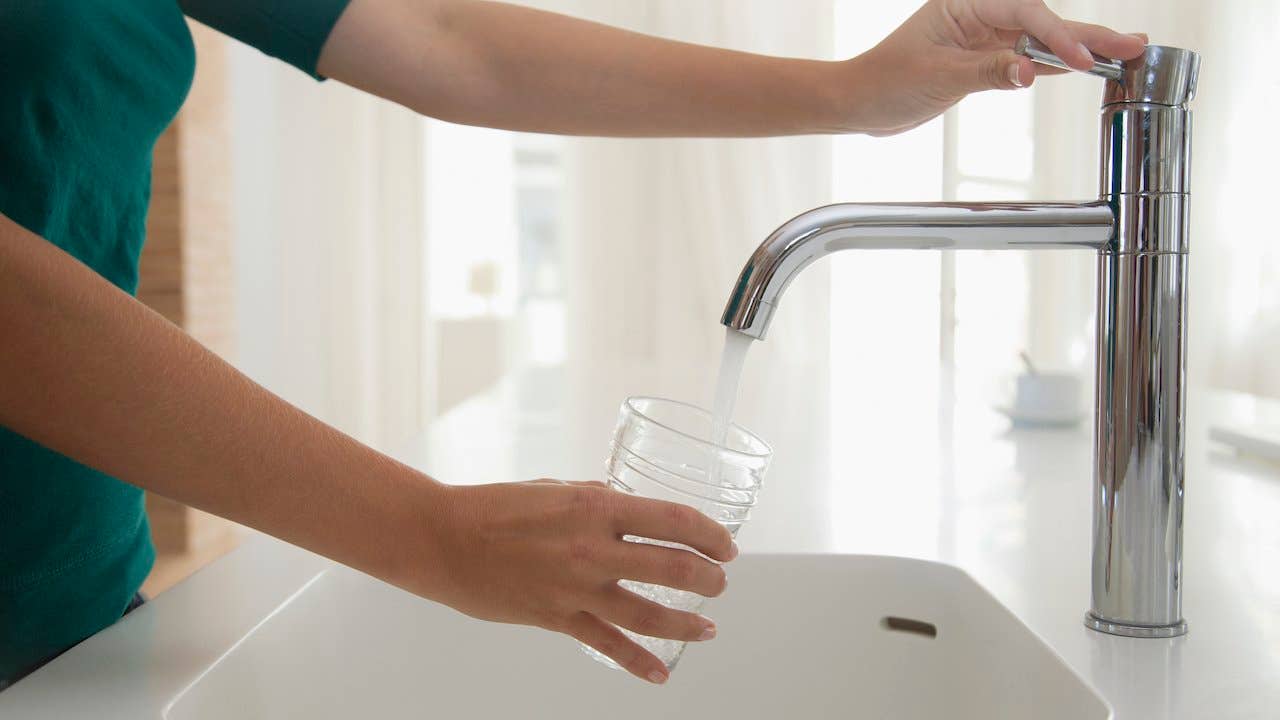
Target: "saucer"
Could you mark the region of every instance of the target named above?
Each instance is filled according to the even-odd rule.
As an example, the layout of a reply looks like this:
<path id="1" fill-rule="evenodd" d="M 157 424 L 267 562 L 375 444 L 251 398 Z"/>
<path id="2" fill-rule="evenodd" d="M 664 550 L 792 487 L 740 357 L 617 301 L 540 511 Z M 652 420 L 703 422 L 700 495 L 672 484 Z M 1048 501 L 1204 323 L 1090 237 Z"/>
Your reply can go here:
<path id="1" fill-rule="evenodd" d="M 1015 426 L 1054 428 L 1063 428 L 1078 425 L 1085 417 L 1085 413 L 1078 411 L 1066 414 L 1046 413 L 1036 413 L 1001 405 L 994 407 L 997 411 L 1011 420 Z"/>

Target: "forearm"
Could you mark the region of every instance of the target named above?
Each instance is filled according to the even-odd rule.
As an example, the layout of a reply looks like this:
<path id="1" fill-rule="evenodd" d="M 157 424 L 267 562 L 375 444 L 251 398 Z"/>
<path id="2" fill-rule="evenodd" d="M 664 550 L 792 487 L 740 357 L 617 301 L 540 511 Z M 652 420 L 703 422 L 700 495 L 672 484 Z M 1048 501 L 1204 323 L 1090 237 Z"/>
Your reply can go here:
<path id="1" fill-rule="evenodd" d="M 426 115 L 461 123 L 527 131 L 609 136 L 758 136 L 848 131 L 851 87 L 840 87 L 849 74 L 840 63 L 763 56 L 672 41 L 529 8 L 475 0 L 354 0 L 332 34 L 320 58 L 319 72 L 400 103 Z"/>
<path id="2" fill-rule="evenodd" d="M 402 570 L 386 535 L 395 528 L 429 527 L 431 519 L 404 516 L 422 503 L 406 503 L 403 498 L 430 493 L 436 485 L 426 477 L 366 447 L 300 411 L 249 380 L 158 315 L 114 287 L 57 248 L 0 215 L 0 424 L 81 462 L 136 485 L 258 529 L 393 581 Z"/>

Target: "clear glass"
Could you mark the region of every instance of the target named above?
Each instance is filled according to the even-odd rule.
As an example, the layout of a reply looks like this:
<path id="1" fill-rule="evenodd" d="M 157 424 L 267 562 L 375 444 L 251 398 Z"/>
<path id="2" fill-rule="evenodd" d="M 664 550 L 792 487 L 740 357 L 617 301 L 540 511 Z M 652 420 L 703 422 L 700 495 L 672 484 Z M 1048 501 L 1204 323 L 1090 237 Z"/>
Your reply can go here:
<path id="1" fill-rule="evenodd" d="M 622 403 L 606 464 L 607 482 L 614 490 L 690 505 L 725 526 L 734 536 L 749 517 L 773 451 L 762 439 L 736 424 L 730 425 L 723 445 L 712 442 L 712 416 L 707 410 L 676 401 L 649 397 L 631 397 Z M 675 609 L 699 613 L 706 598 L 696 593 L 622 579 L 619 585 L 639 595 Z M 643 636 L 624 629 L 624 633 L 658 657 L 670 669 L 674 668 L 686 647 L 684 642 Z M 624 540 L 661 545 L 696 552 L 685 545 L 625 535 Z M 592 657 L 616 669 L 617 663 L 584 644 L 581 648 Z"/>

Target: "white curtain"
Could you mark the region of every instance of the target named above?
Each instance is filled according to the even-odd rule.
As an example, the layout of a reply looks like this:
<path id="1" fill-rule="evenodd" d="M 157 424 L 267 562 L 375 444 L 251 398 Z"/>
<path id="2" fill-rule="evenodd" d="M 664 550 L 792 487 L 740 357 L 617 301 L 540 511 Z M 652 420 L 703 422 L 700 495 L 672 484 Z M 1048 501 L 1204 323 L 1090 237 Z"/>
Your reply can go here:
<path id="1" fill-rule="evenodd" d="M 1171 35 L 1204 54 L 1199 93 L 1194 103 L 1196 128 L 1192 184 L 1194 221 L 1192 226 L 1191 331 L 1198 355 L 1191 358 L 1192 366 L 1201 365 L 1201 375 L 1217 386 L 1280 397 L 1280 366 L 1274 361 L 1280 351 L 1280 234 L 1274 220 L 1275 171 L 1280 162 L 1280 140 L 1276 118 L 1280 116 L 1280 78 L 1269 62 L 1261 61 L 1280 38 L 1280 4 L 1247 0 L 1226 0 L 1212 3 L 1186 3 L 1185 28 Z"/>
<path id="2" fill-rule="evenodd" d="M 421 122 L 411 113 L 332 82 L 320 83 L 237 43 L 230 49 L 238 324 L 240 332 L 238 364 L 247 374 L 308 412 L 371 444 L 390 449 L 421 427 L 425 392 L 423 303 L 421 223 Z"/>

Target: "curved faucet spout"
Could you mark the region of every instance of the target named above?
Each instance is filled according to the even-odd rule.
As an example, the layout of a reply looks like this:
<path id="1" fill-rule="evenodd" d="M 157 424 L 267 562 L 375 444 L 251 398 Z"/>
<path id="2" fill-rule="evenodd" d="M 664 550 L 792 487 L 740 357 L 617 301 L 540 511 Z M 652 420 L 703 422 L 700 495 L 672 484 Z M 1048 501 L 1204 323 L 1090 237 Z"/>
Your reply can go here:
<path id="1" fill-rule="evenodd" d="M 930 203 L 838 204 L 817 208 L 791 219 L 767 238 L 751 256 L 735 284 L 721 319 L 723 325 L 758 339 L 763 339 L 782 293 L 795 276 L 814 260 L 838 251 L 850 249 L 971 249 L 1106 248 L 1112 240 L 1116 218 L 1109 204 L 1097 201 L 1086 203 Z"/>

